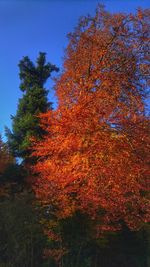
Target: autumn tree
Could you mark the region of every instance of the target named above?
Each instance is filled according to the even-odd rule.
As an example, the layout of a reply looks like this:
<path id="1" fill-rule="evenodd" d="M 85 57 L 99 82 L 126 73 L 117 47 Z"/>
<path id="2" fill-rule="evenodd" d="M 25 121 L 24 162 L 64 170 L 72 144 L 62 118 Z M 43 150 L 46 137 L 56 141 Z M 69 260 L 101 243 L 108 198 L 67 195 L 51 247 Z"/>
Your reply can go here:
<path id="1" fill-rule="evenodd" d="M 19 100 L 17 112 L 15 116 L 12 116 L 12 132 L 6 128 L 6 133 L 8 138 L 8 142 L 10 149 L 14 155 L 14 156 L 23 158 L 24 160 L 30 154 L 28 149 L 30 142 L 30 137 L 33 136 L 40 138 L 44 133 L 39 124 L 39 120 L 37 116 L 39 114 L 47 111 L 52 108 L 52 104 L 48 100 L 48 90 L 45 89 L 44 86 L 48 79 L 54 71 L 58 71 L 58 68 L 56 66 L 46 62 L 46 53 L 42 53 L 40 52 L 35 65 L 27 56 L 22 59 L 19 64 L 19 74 L 21 82 L 20 85 L 20 89 L 23 93 L 23 97 Z"/>
<path id="2" fill-rule="evenodd" d="M 47 136 L 40 142 L 34 141 L 34 155 L 38 156 L 39 160 L 33 169 L 39 176 L 35 188 L 36 194 L 59 220 L 68 218 L 78 212 L 88 215 L 95 223 L 95 236 L 100 236 L 106 231 L 120 229 L 124 223 L 132 230 L 140 229 L 144 223 L 148 221 L 148 190 L 149 160 L 148 156 L 150 145 L 149 130 L 150 132 L 149 118 L 145 114 L 145 102 L 147 95 L 147 89 L 149 85 L 148 53 L 149 43 L 149 10 L 138 10 L 135 15 L 117 14 L 111 14 L 105 11 L 102 7 L 98 7 L 95 16 L 83 17 L 73 33 L 69 35 L 69 42 L 64 61 L 64 70 L 55 87 L 59 102 L 58 110 L 41 115 L 41 127 L 47 132 Z"/>

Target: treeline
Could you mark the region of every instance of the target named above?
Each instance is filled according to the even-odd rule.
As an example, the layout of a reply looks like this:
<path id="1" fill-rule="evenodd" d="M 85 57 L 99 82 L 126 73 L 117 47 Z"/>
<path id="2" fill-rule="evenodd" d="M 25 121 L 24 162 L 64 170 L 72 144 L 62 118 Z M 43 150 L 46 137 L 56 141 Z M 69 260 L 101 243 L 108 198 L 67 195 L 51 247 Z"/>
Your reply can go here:
<path id="1" fill-rule="evenodd" d="M 40 52 L 35 63 L 26 56 L 19 63 L 20 88 L 23 94 L 19 100 L 16 115 L 12 117 L 12 130 L 6 129 L 7 142 L 0 141 L 0 267 L 129 267 L 149 267 L 149 191 L 148 184 L 149 170 L 150 124 L 146 103 L 148 95 L 149 79 L 149 16 L 149 10 L 138 10 L 136 14 L 110 14 L 102 6 L 98 6 L 95 16 L 82 17 L 73 33 L 69 34 L 69 42 L 64 59 L 64 69 L 55 79 L 55 90 L 58 100 L 58 106 L 55 111 L 48 99 L 48 90 L 44 87 L 53 72 L 59 72 L 58 67 L 46 61 L 46 53 Z"/>

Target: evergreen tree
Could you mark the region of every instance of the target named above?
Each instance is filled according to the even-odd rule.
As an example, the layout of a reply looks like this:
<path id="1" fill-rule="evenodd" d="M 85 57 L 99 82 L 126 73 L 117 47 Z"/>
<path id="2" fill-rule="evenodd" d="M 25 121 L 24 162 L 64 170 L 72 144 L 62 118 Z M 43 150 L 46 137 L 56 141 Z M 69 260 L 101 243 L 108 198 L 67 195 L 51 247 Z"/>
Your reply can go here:
<path id="1" fill-rule="evenodd" d="M 20 157 L 25 160 L 29 156 L 30 137 L 33 136 L 40 138 L 43 136 L 44 132 L 41 128 L 39 124 L 39 120 L 38 115 L 47 111 L 52 108 L 52 103 L 48 102 L 48 97 L 47 99 L 48 91 L 44 87 L 45 84 L 53 71 L 57 71 L 59 70 L 56 66 L 46 62 L 46 53 L 40 52 L 35 65 L 27 56 L 20 61 L 19 66 L 20 73 L 19 74 L 21 82 L 20 84 L 20 88 L 23 93 L 23 97 L 19 100 L 17 112 L 15 116 L 12 116 L 12 132 L 6 127 L 6 135 L 8 139 L 8 144 L 11 151 L 15 157 Z"/>
<path id="2" fill-rule="evenodd" d="M 3 142 L 1 135 L 0 136 L 0 182 L 1 184 L 2 176 L 7 168 L 8 168 L 8 166 L 15 163 L 15 161 L 11 154 L 10 155 L 9 150 L 6 143 Z"/>

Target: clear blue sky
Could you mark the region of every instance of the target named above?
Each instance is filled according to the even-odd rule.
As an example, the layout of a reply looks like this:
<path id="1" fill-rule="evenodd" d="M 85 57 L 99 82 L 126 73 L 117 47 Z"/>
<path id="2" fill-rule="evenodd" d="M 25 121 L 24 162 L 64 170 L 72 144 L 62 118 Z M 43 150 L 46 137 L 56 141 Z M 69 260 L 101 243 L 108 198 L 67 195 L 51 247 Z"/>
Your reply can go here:
<path id="1" fill-rule="evenodd" d="M 37 56 L 39 51 L 46 52 L 48 60 L 49 61 L 61 68 L 64 50 L 67 44 L 67 39 L 66 37 L 67 33 L 72 31 L 76 25 L 80 16 L 88 13 L 93 14 L 99 1 L 95 0 L 40 0 L 30 0 L 19 0 L 0 0 L 0 133 L 4 133 L 4 125 L 11 127 L 10 114 L 14 115 L 16 113 L 18 98 L 21 97 L 21 93 L 19 89 L 18 64 L 19 61 L 22 57 L 27 55 L 34 61 Z M 100 3 L 104 3 L 107 9 L 112 12 L 116 12 L 120 11 L 125 12 L 134 12 L 138 7 L 149 8 L 150 4 L 149 0 L 104 0 Z M 52 91 L 50 94 L 50 98 L 55 104 L 56 100 Z"/>

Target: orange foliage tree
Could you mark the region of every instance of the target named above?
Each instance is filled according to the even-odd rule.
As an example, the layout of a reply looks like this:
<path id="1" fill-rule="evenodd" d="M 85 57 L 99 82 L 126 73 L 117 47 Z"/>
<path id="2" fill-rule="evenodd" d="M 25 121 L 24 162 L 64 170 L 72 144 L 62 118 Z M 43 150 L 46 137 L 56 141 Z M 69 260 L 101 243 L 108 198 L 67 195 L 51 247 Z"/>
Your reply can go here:
<path id="1" fill-rule="evenodd" d="M 108 230 L 114 230 L 120 228 L 123 221 L 127 224 L 130 229 L 139 229 L 148 219 L 148 190 L 149 160 L 148 156 L 150 145 L 150 132 L 149 118 L 145 114 L 145 108 L 146 90 L 149 85 L 148 53 L 149 31 L 149 11 L 138 10 L 137 14 L 133 15 L 117 14 L 110 14 L 99 6 L 94 17 L 83 17 L 73 33 L 69 35 L 69 42 L 64 61 L 64 69 L 55 86 L 59 104 L 57 110 L 41 115 L 41 125 L 48 135 L 41 141 L 33 140 L 34 154 L 39 159 L 33 169 L 38 176 L 35 187 L 36 195 L 45 204 L 49 206 L 50 211 L 59 219 L 71 216 L 77 212 L 85 213 L 97 222 L 97 236 Z"/>

